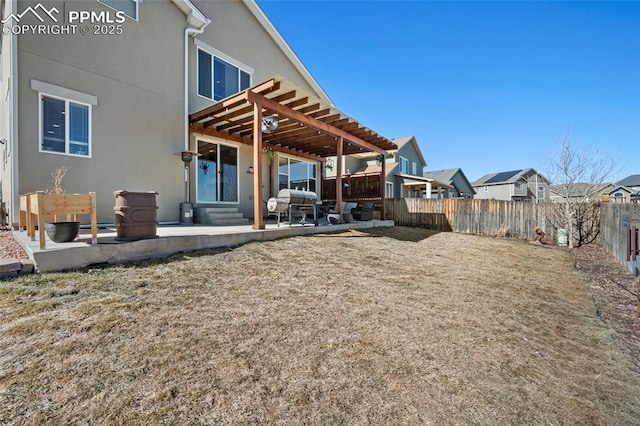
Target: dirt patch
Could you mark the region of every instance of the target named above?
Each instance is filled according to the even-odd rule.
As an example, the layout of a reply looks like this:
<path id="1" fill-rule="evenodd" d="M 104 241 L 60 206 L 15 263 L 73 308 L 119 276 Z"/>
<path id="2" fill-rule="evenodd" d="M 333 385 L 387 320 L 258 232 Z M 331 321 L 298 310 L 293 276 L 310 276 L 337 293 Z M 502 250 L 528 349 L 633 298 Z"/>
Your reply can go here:
<path id="1" fill-rule="evenodd" d="M 574 250 L 576 262 L 576 268 L 588 287 L 593 298 L 596 315 L 611 324 L 618 333 L 611 338 L 621 340 L 631 353 L 637 367 L 640 372 L 640 321 L 638 315 L 638 281 L 629 270 L 617 262 L 615 258 L 609 254 L 601 247 L 594 245 L 587 245 Z"/>
<path id="2" fill-rule="evenodd" d="M 565 250 L 518 241 L 400 228 L 333 235 L 301 237 L 247 244 L 238 248 L 177 255 L 162 262 L 145 262 L 82 272 L 35 275 L 0 284 L 0 424 L 73 424 L 77 423 L 202 424 L 301 424 L 636 424 L 640 414 L 640 379 L 630 354 L 612 326 L 596 314 L 591 290 L 574 267 L 574 255 Z"/>

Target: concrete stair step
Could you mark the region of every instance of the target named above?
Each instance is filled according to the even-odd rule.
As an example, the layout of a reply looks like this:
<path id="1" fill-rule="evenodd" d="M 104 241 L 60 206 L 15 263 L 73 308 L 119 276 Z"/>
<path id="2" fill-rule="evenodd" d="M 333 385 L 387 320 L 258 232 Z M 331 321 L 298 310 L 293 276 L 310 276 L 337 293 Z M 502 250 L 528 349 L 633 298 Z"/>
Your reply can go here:
<path id="1" fill-rule="evenodd" d="M 243 217 L 243 214 L 238 212 L 238 209 L 233 207 L 196 207 L 194 210 L 194 223 L 218 226 L 227 226 L 244 225 L 249 224 L 249 219 Z"/>
<path id="2" fill-rule="evenodd" d="M 237 212 L 231 213 L 232 212 L 227 213 L 209 212 L 208 211 L 206 215 L 210 220 L 221 219 L 228 219 L 243 218 L 243 217 L 242 213 Z"/>
<path id="3" fill-rule="evenodd" d="M 243 225 L 247 225 L 249 224 L 249 220 L 248 218 L 240 217 L 242 218 L 224 219 L 214 219 L 209 223 L 208 224 L 216 226 L 230 226 Z"/>

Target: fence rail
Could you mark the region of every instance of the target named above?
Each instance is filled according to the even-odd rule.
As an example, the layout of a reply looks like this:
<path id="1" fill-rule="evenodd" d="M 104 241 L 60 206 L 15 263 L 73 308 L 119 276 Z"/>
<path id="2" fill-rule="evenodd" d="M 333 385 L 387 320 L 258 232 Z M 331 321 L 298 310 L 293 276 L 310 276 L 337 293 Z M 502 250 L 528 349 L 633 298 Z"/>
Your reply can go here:
<path id="1" fill-rule="evenodd" d="M 516 238 L 534 239 L 535 229 L 538 225 L 546 234 L 545 240 L 555 240 L 557 230 L 547 222 L 547 211 L 554 205 L 496 200 L 431 199 L 407 198 L 399 200 L 385 199 L 386 219 L 394 220 L 397 225 L 423 227 L 436 230 L 478 234 L 492 236 L 506 236 Z"/>

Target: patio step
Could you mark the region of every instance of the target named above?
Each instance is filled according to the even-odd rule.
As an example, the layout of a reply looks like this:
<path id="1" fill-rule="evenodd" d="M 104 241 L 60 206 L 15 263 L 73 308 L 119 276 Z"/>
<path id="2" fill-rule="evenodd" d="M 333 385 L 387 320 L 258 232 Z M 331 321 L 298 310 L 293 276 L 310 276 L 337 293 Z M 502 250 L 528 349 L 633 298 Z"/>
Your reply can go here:
<path id="1" fill-rule="evenodd" d="M 217 226 L 223 226 L 244 225 L 249 224 L 249 219 L 243 217 L 242 213 L 239 213 L 237 208 L 226 207 L 222 208 L 216 207 L 215 208 L 209 207 L 196 207 L 194 210 L 194 221 L 198 224 L 205 224 Z"/>

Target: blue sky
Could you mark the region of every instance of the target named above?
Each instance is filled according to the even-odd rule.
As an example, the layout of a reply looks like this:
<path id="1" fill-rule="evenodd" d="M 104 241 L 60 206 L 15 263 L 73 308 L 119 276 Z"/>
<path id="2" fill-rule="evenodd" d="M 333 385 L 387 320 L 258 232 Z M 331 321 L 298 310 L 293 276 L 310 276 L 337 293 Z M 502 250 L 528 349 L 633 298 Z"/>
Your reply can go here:
<path id="1" fill-rule="evenodd" d="M 620 170 L 611 177 L 614 181 L 640 172 L 640 2 L 480 2 L 378 1 L 289 1 L 259 0 L 258 4 L 341 111 L 389 139 L 414 134 L 428 163 L 427 170 L 461 167 L 471 182 L 487 173 L 533 167 L 544 173 L 547 161 L 558 151 L 561 138 L 570 134 L 574 145 L 596 147 L 617 159 Z"/>

